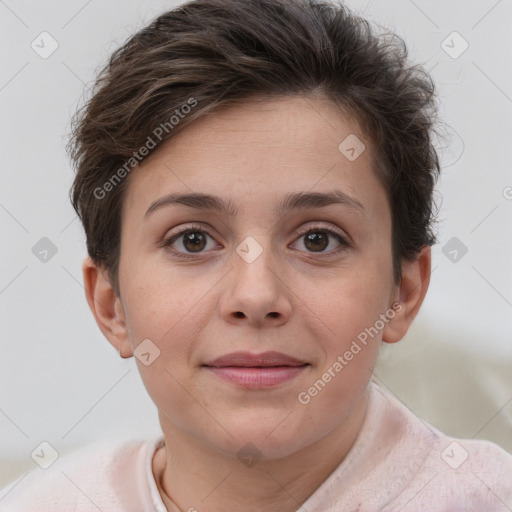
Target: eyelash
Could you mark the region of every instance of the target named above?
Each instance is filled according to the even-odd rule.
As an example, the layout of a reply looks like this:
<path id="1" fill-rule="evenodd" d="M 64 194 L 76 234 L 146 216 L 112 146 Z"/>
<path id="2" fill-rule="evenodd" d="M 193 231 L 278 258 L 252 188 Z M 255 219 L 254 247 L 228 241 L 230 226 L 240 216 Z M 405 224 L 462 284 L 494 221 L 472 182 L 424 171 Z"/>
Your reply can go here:
<path id="1" fill-rule="evenodd" d="M 172 249 L 171 245 L 182 236 L 188 233 L 195 232 L 199 232 L 207 234 L 210 238 L 214 238 L 201 225 L 192 225 L 184 229 L 183 229 L 162 241 L 159 246 L 167 249 L 175 256 L 188 259 L 202 255 L 205 252 L 201 252 L 185 254 Z M 311 225 L 306 231 L 301 231 L 298 235 L 298 239 L 313 232 L 321 232 L 335 237 L 340 244 L 339 247 L 327 253 L 320 252 L 316 253 L 311 250 L 310 254 L 316 254 L 321 256 L 327 254 L 330 256 L 337 254 L 346 249 L 350 246 L 344 237 L 338 232 L 332 229 L 327 228 L 320 225 Z"/>

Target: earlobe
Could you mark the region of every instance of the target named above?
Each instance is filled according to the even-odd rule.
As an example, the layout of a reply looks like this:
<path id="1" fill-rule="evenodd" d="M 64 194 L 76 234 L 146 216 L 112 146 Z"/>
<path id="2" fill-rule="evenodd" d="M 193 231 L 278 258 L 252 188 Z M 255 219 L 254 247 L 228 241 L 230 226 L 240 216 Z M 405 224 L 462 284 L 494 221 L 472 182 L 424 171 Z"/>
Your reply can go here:
<path id="1" fill-rule="evenodd" d="M 123 358 L 131 357 L 133 353 L 128 334 L 123 307 L 112 286 L 109 281 L 106 269 L 97 266 L 89 256 L 84 261 L 82 267 L 86 298 L 92 313 L 101 331 Z"/>
<path id="2" fill-rule="evenodd" d="M 402 268 L 402 279 L 393 302 L 398 302 L 399 305 L 393 308 L 395 315 L 389 323 L 384 327 L 382 341 L 389 343 L 394 343 L 401 340 L 407 332 L 412 322 L 418 313 L 426 294 L 430 282 L 431 266 L 431 248 L 425 245 L 412 262 L 406 262 Z"/>

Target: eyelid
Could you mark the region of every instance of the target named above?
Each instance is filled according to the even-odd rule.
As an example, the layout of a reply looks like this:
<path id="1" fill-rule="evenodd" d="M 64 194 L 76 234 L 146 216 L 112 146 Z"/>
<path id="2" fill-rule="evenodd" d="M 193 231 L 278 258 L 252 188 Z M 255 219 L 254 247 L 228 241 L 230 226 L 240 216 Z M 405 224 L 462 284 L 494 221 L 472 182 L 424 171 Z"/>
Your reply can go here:
<path id="1" fill-rule="evenodd" d="M 305 228 L 295 230 L 295 235 L 302 235 L 310 231 L 315 229 L 322 230 L 331 231 L 337 234 L 345 240 L 350 239 L 350 238 L 344 231 L 337 227 L 332 225 L 324 225 L 320 223 L 324 221 L 310 221 L 312 224 L 307 225 Z M 212 228 L 209 226 L 199 222 L 197 223 L 192 223 L 185 227 L 181 228 L 173 234 L 164 237 L 166 241 L 175 236 L 181 235 L 188 231 L 202 231 L 206 232 L 209 236 L 213 238 L 208 231 Z"/>
<path id="2" fill-rule="evenodd" d="M 164 238 L 168 239 L 176 236 L 181 235 L 188 231 L 203 231 L 209 234 L 208 232 L 211 228 L 207 225 L 200 222 L 193 222 L 184 226 L 180 226 L 173 234 L 172 230 L 168 236 L 166 232 L 166 236 Z"/>
<path id="3" fill-rule="evenodd" d="M 298 235 L 301 236 L 311 231 L 317 230 L 321 230 L 331 232 L 333 232 L 342 238 L 347 244 L 349 238 L 347 234 L 342 230 L 336 226 L 328 225 L 324 225 L 316 221 L 311 221 L 313 224 L 308 225 L 305 229 L 299 229 L 297 232 Z"/>
<path id="4" fill-rule="evenodd" d="M 176 231 L 169 234 L 166 233 L 162 239 L 156 244 L 160 247 L 165 247 L 171 245 L 174 241 L 188 232 L 200 231 L 206 233 L 210 238 L 214 238 L 209 232 L 211 228 L 209 226 L 198 223 L 192 223 L 189 225 L 184 226 L 186 227 L 181 227 Z"/>

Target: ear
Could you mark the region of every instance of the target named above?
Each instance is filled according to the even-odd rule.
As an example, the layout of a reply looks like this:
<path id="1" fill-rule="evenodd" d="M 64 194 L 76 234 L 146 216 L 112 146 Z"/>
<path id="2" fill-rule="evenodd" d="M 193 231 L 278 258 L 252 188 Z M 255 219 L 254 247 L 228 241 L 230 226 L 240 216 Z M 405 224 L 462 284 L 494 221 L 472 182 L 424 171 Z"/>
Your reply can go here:
<path id="1" fill-rule="evenodd" d="M 123 358 L 127 358 L 132 356 L 133 352 L 129 338 L 126 324 L 124 311 L 120 299 L 116 294 L 110 283 L 106 269 L 98 267 L 89 256 L 84 261 L 82 267 L 84 283 L 87 301 L 97 323 L 101 331 L 108 340 L 116 349 Z"/>
<path id="2" fill-rule="evenodd" d="M 394 317 L 388 316 L 391 320 L 386 325 L 383 331 L 382 341 L 389 343 L 394 343 L 399 341 L 404 337 L 417 314 L 424 300 L 430 282 L 431 268 L 431 248 L 425 245 L 413 261 L 404 263 L 402 267 L 402 278 L 400 284 L 397 288 L 393 303 L 392 309 L 395 313 Z"/>

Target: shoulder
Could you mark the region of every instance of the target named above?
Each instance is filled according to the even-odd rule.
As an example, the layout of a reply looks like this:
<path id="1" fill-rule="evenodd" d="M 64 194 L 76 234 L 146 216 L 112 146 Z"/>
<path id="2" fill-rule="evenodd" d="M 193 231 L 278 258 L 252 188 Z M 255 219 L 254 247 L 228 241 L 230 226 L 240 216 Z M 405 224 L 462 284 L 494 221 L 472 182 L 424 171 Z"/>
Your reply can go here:
<path id="1" fill-rule="evenodd" d="M 406 483 L 385 510 L 394 510 L 399 504 L 406 511 L 411 511 L 428 509 L 438 511 L 462 510 L 461 506 L 468 510 L 484 510 L 491 512 L 512 509 L 512 456 L 500 447 L 492 442 L 481 440 L 458 439 L 445 434 L 417 416 L 396 398 L 386 391 L 375 385 L 374 390 L 387 421 L 400 425 L 401 438 L 396 442 L 390 460 L 393 466 L 401 465 L 409 469 Z"/>
<path id="2" fill-rule="evenodd" d="M 138 491 L 135 484 L 141 480 L 136 477 L 145 471 L 145 460 L 147 453 L 157 445 L 159 440 L 126 439 L 118 442 L 106 441 L 96 442 L 59 458 L 47 469 L 37 468 L 32 470 L 0 492 L 0 507 L 3 512 L 13 512 L 31 510 L 58 512 L 72 510 L 79 512 L 97 511 L 98 508 L 115 512 L 123 509 L 122 504 L 130 494 L 136 495 Z"/>

